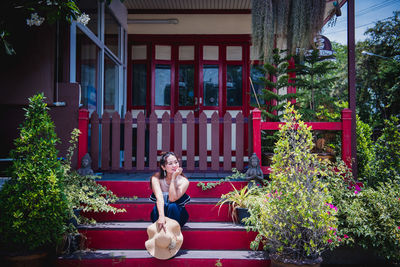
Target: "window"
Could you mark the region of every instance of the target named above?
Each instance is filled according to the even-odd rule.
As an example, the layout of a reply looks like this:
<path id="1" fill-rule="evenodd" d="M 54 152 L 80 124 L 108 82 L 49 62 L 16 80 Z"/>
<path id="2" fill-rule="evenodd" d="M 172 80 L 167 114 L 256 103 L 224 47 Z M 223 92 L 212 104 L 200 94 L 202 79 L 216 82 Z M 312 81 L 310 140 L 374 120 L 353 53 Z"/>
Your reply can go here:
<path id="1" fill-rule="evenodd" d="M 75 45 L 71 45 L 70 55 L 70 82 L 79 82 L 81 87 L 81 106 L 88 109 L 91 114 L 95 110 L 100 116 L 106 111 L 108 112 L 115 111 L 123 113 L 125 101 L 122 97 L 126 87 L 126 49 L 125 44 L 126 32 L 116 19 L 119 15 L 123 14 L 124 8 L 123 4 L 119 2 L 110 6 L 105 1 L 89 0 L 79 0 L 78 5 L 82 11 L 90 16 L 90 21 L 86 26 L 80 23 L 71 23 L 70 37 L 71 43 L 76 42 Z"/>
<path id="2" fill-rule="evenodd" d="M 157 64 L 155 70 L 155 105 L 162 106 L 169 106 L 171 97 L 170 99 L 171 83 L 171 69 L 170 65 L 165 65 Z"/>
<path id="3" fill-rule="evenodd" d="M 190 64 L 191 65 L 180 65 L 179 68 L 179 106 L 192 106 L 195 104 L 194 101 L 194 65 Z"/>
<path id="4" fill-rule="evenodd" d="M 226 105 L 229 106 L 241 106 L 242 104 L 242 66 L 230 65 L 228 65 L 227 68 L 226 86 L 227 94 L 227 101 Z"/>
<path id="5" fill-rule="evenodd" d="M 262 94 L 262 89 L 264 89 L 264 83 L 262 79 L 264 78 L 264 73 L 259 65 L 251 65 L 250 75 L 252 82 L 252 84 L 250 84 L 250 96 L 251 94 L 250 103 L 252 105 L 257 105 L 257 103 L 256 99 L 254 95 L 256 92 L 259 103 L 262 104 L 266 101 L 262 99 L 261 99 L 259 95 Z M 253 89 L 254 86 L 254 91 Z"/>
<path id="6" fill-rule="evenodd" d="M 106 55 L 105 60 L 105 64 L 104 87 L 104 111 L 109 112 L 119 111 L 118 110 L 118 90 L 119 86 L 118 71 L 118 65 L 108 57 Z"/>
<path id="7" fill-rule="evenodd" d="M 218 106 L 219 86 L 219 66 L 217 65 L 204 65 L 203 70 L 203 90 L 204 102 L 204 106 Z"/>
<path id="8" fill-rule="evenodd" d="M 132 71 L 132 88 L 133 92 L 132 97 L 132 105 L 135 106 L 145 106 L 146 104 L 146 99 L 147 77 L 147 65 L 145 64 L 133 64 Z"/>
<path id="9" fill-rule="evenodd" d="M 105 10 L 105 30 L 104 34 L 105 36 L 104 41 L 105 39 L 105 44 L 116 57 L 121 58 L 120 47 L 120 25 L 113 15 L 111 13 L 108 7 Z"/>
<path id="10" fill-rule="evenodd" d="M 77 32 L 77 51 L 76 55 L 77 69 L 77 80 L 81 86 L 81 103 L 82 107 L 87 108 L 91 114 L 97 107 L 97 90 L 98 68 L 98 59 L 99 49 L 83 32 L 78 29 Z"/>

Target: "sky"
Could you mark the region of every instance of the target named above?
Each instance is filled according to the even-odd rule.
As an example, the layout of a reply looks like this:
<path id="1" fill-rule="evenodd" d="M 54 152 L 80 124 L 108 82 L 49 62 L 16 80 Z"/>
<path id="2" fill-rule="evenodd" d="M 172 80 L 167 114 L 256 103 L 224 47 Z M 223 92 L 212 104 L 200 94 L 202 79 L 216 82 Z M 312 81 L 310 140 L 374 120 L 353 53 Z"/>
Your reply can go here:
<path id="1" fill-rule="evenodd" d="M 369 28 L 373 27 L 377 21 L 386 19 L 387 18 L 393 16 L 393 11 L 400 10 L 400 0 L 355 0 L 355 41 L 363 41 L 367 36 L 364 35 L 364 32 Z M 343 44 L 347 45 L 347 3 L 341 8 L 342 16 L 338 17 L 336 23 L 333 27 L 329 27 L 325 26 L 322 31 L 322 35 L 326 36 L 331 42 L 334 41 Z"/>

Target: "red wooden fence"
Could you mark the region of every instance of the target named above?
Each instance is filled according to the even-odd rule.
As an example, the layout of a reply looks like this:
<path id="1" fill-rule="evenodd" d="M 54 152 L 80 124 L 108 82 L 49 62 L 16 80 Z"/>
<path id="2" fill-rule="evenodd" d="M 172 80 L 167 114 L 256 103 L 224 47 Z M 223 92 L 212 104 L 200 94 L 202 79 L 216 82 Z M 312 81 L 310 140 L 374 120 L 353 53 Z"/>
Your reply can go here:
<path id="1" fill-rule="evenodd" d="M 351 109 L 344 109 L 341 113 L 341 122 L 306 122 L 306 125 L 311 126 L 313 130 L 327 130 L 342 131 L 342 160 L 349 166 L 351 166 Z M 279 130 L 279 125 L 283 122 L 261 122 L 261 111 L 256 108 L 252 111 L 253 117 L 253 150 L 256 154 L 260 160 L 261 158 L 261 130 Z M 261 166 L 264 173 L 270 173 L 270 167 L 266 166 Z"/>
<path id="2" fill-rule="evenodd" d="M 198 119 L 191 113 L 184 119 L 178 111 L 172 119 L 166 111 L 160 120 L 154 112 L 147 119 L 141 111 L 134 119 L 129 111 L 122 120 L 118 113 L 104 113 L 101 119 L 94 111 L 89 120 L 87 111 L 82 110 L 80 118 L 80 127 L 81 133 L 80 140 L 90 140 L 90 154 L 92 158 L 92 166 L 93 170 L 112 171 L 136 171 L 157 170 L 157 157 L 161 151 L 174 151 L 178 157 L 183 159 L 186 171 L 229 171 L 234 167 L 239 170 L 243 170 L 244 150 L 244 123 L 247 123 L 241 112 L 234 118 L 228 113 L 221 119 L 216 111 L 210 119 L 202 112 Z M 79 151 L 88 151 L 88 141 L 79 143 Z M 232 134 L 234 134 L 236 141 L 234 150 L 232 150 Z M 207 137 L 207 127 L 211 127 L 211 136 Z M 186 135 L 186 149 L 183 149 L 183 140 Z M 236 131 L 232 133 L 232 124 L 236 124 Z M 197 127 L 199 139 L 195 140 L 195 133 Z M 80 161 L 84 154 L 80 152 L 78 160 Z M 161 144 L 157 144 L 160 133 L 161 135 Z M 211 146 L 211 150 L 207 150 L 207 145 Z M 186 126 L 186 130 L 182 131 L 184 125 Z M 223 139 L 219 138 L 222 133 Z M 160 125 L 162 130 L 159 132 Z"/>

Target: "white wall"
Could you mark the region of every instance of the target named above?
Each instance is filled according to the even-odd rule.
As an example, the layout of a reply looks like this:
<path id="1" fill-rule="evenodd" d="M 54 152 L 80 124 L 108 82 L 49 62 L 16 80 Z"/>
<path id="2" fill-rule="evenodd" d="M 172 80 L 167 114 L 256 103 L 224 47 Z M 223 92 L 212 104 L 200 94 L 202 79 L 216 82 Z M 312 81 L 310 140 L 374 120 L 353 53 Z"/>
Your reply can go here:
<path id="1" fill-rule="evenodd" d="M 129 14 L 127 19 L 179 19 L 179 24 L 128 24 L 128 34 L 251 34 L 251 14 Z"/>

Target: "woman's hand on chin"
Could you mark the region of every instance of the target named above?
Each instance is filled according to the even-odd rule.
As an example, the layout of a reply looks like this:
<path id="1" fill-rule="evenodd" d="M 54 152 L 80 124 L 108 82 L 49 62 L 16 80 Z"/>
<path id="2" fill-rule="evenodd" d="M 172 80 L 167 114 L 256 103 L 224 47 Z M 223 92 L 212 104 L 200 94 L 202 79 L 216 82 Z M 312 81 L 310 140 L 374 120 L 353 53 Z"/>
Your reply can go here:
<path id="1" fill-rule="evenodd" d="M 178 167 L 174 173 L 173 172 L 173 177 L 177 177 L 179 174 L 180 176 L 183 170 L 181 167 Z"/>

